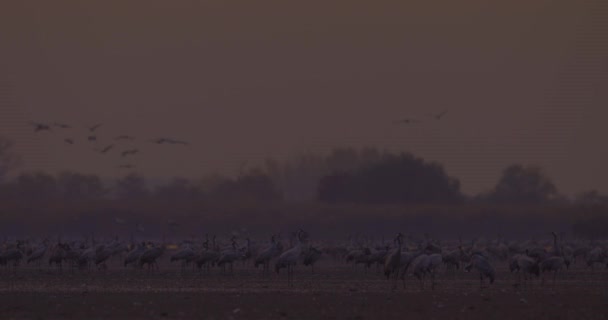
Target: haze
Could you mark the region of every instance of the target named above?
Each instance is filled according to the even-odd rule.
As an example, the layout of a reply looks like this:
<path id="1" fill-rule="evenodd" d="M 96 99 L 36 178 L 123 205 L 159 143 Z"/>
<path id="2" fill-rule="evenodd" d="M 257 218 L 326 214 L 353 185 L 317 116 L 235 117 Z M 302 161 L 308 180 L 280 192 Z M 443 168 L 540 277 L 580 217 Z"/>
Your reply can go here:
<path id="1" fill-rule="evenodd" d="M 82 141 L 73 147 L 63 143 L 64 133 L 35 134 L 27 121 L 59 121 L 82 127 L 103 122 L 99 137 L 130 134 L 143 139 L 168 136 L 191 141 L 192 147 L 164 149 L 139 141 L 142 153 L 136 161 L 140 171 L 149 177 L 198 176 L 212 172 L 233 173 L 245 162 L 253 166 L 267 157 L 281 158 L 304 152 L 321 152 L 340 146 L 368 146 L 407 151 L 444 164 L 449 174 L 461 179 L 464 192 L 473 193 L 492 187 L 504 167 L 512 163 L 541 164 L 563 193 L 571 193 L 592 189 L 608 192 L 608 150 L 603 142 L 608 133 L 604 121 L 607 116 L 608 11 L 601 0 L 563 1 L 536 0 L 491 2 L 478 0 L 398 1 L 129 1 L 18 1 L 5 1 L 0 7 L 0 82 L 4 85 L 0 105 L 0 134 L 13 140 L 24 161 L 23 170 L 76 171 L 97 173 L 109 177 L 120 175 L 116 159 L 88 152 L 105 144 L 93 146 Z M 407 117 L 424 120 L 414 125 L 394 125 L 392 121 Z M 427 115 L 449 110 L 439 122 Z M 83 139 L 84 128 L 71 136 Z"/>

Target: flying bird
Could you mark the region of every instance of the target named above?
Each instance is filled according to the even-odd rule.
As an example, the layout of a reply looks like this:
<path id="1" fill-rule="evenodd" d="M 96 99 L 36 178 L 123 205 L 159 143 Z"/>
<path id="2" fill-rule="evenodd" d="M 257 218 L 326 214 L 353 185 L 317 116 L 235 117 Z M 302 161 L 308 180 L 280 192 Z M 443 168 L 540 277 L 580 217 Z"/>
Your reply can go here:
<path id="1" fill-rule="evenodd" d="M 111 145 L 109 145 L 104 148 L 98 152 L 100 152 L 100 153 L 104 154 L 111 150 L 114 146 L 113 144 Z"/>
<path id="2" fill-rule="evenodd" d="M 121 135 L 117 137 L 116 136 L 115 140 L 134 140 L 135 138 L 131 136 L 127 135 Z"/>
<path id="3" fill-rule="evenodd" d="M 90 135 L 89 137 L 88 135 L 88 140 L 91 141 L 97 141 L 97 137 L 94 135 Z"/>
<path id="4" fill-rule="evenodd" d="M 189 145 L 189 143 L 185 141 L 177 140 L 166 138 L 159 138 L 151 141 L 157 144 L 166 144 L 164 143 L 171 144 L 176 144 Z"/>
<path id="5" fill-rule="evenodd" d="M 43 123 L 31 122 L 30 121 L 30 125 L 34 126 L 34 130 L 35 132 L 46 131 L 51 131 L 51 127 L 48 125 Z"/>
<path id="6" fill-rule="evenodd" d="M 71 126 L 67 124 L 62 123 L 58 123 L 56 122 L 55 121 L 54 126 L 57 127 L 64 129 L 68 129 L 72 127 Z"/>
<path id="7" fill-rule="evenodd" d="M 121 156 L 124 157 L 131 155 L 134 155 L 138 153 L 140 151 L 137 149 L 129 149 L 131 150 L 126 150 L 121 153 Z"/>
<path id="8" fill-rule="evenodd" d="M 65 138 L 67 139 L 64 139 L 64 142 L 68 144 L 73 145 L 74 143 L 75 142 L 71 139 L 69 138 Z"/>
<path id="9" fill-rule="evenodd" d="M 443 116 L 449 111 L 445 110 L 437 114 L 431 115 L 429 116 L 437 120 L 442 120 L 440 119 L 444 117 Z"/>
<path id="10" fill-rule="evenodd" d="M 97 124 L 91 127 L 88 127 L 88 128 L 91 132 L 95 132 L 98 128 L 102 126 L 102 124 Z"/>
<path id="11" fill-rule="evenodd" d="M 416 119 L 410 118 L 406 118 L 399 120 L 393 122 L 396 124 L 408 124 L 419 123 L 420 121 Z"/>

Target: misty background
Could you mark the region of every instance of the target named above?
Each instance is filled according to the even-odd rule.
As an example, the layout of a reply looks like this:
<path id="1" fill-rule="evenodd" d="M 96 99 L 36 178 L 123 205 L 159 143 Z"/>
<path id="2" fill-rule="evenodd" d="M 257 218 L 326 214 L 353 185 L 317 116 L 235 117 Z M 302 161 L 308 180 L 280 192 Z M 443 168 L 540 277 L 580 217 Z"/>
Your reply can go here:
<path id="1" fill-rule="evenodd" d="M 346 221 L 361 229 L 372 219 L 382 220 L 375 230 L 395 228 L 388 216 L 419 215 L 417 224 L 437 229 L 452 224 L 441 215 L 454 211 L 460 227 L 483 228 L 469 224 L 465 214 L 504 216 L 523 215 L 531 228 L 549 212 L 562 230 L 598 216 L 608 189 L 608 149 L 603 147 L 606 134 L 608 67 L 608 22 L 602 0 L 564 1 L 537 0 L 494 3 L 479 0 L 449 1 L 309 1 L 300 3 L 273 1 L 52 1 L 7 1 L 0 5 L 0 136 L 5 139 L 4 160 L 4 229 L 13 230 L 33 225 L 18 221 L 27 216 L 41 227 L 63 229 L 70 218 L 74 227 L 119 227 L 114 218 L 128 219 L 128 233 L 138 221 L 195 221 L 220 226 L 253 223 L 244 212 L 259 217 L 260 229 L 268 221 L 289 225 L 325 219 L 317 227 L 330 229 Z M 139 147 L 141 153 L 128 161 L 137 167 L 131 172 L 116 167 L 124 163 L 119 155 L 95 153 L 122 133 L 138 137 L 123 148 Z M 28 121 L 69 123 L 74 128 L 36 134 Z M 190 141 L 189 148 L 165 148 L 148 142 L 164 135 Z M 96 143 L 86 141 L 86 126 L 103 123 Z M 405 117 L 421 120 L 410 125 L 392 123 Z M 447 110 L 441 121 L 431 116 Z M 77 140 L 73 146 L 63 142 L 67 137 Z"/>

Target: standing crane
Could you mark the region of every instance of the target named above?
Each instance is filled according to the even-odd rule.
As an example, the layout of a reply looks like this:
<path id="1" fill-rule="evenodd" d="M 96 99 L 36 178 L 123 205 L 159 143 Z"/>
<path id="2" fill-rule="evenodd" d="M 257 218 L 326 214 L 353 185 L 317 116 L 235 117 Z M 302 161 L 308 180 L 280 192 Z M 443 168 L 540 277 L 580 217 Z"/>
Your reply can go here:
<path id="1" fill-rule="evenodd" d="M 158 269 L 157 259 L 161 257 L 164 252 L 165 248 L 164 242 L 163 244 L 154 246 L 151 248 L 143 252 L 139 259 L 139 266 L 142 267 L 146 264 L 148 265 L 148 271 L 150 271 L 152 267 L 152 266 L 156 266 Z"/>
<path id="2" fill-rule="evenodd" d="M 315 264 L 321 256 L 322 252 L 318 249 L 314 247 L 311 245 L 306 252 L 304 256 L 303 264 L 306 266 L 311 266 L 311 271 L 313 275 L 314 273 L 314 266 Z"/>
<path id="3" fill-rule="evenodd" d="M 401 265 L 400 261 L 401 257 L 402 241 L 403 237 L 403 233 L 398 233 L 394 241 L 396 243 L 396 247 L 386 256 L 384 268 L 384 274 L 389 281 L 391 276 L 394 276 L 394 280 L 392 289 L 394 290 L 396 288 L 396 284 L 398 279 Z"/>
<path id="4" fill-rule="evenodd" d="M 269 270 L 270 260 L 272 259 L 281 253 L 278 242 L 275 235 L 271 235 L 271 242 L 270 246 L 258 254 L 259 255 L 255 258 L 254 265 L 257 268 L 259 264 L 263 265 L 263 273 L 267 273 Z"/>
<path id="5" fill-rule="evenodd" d="M 569 262 L 563 257 L 563 252 L 557 241 L 557 235 L 554 231 L 552 233 L 554 240 L 553 256 L 547 258 L 540 262 L 539 268 L 543 275 L 541 280 L 544 285 L 545 280 L 545 276 L 544 276 L 546 272 L 553 272 L 553 285 L 555 285 L 556 277 L 558 272 L 563 269 L 564 265 L 568 266 Z"/>
<path id="6" fill-rule="evenodd" d="M 294 268 L 296 266 L 302 252 L 303 237 L 304 231 L 300 229 L 297 233 L 297 242 L 295 246 L 288 250 L 282 253 L 277 260 L 275 264 L 275 270 L 278 275 L 280 269 L 285 268 L 287 269 L 288 282 L 288 286 L 293 286 Z"/>
<path id="7" fill-rule="evenodd" d="M 486 258 L 481 255 L 473 254 L 471 258 L 470 264 L 465 267 L 465 271 L 470 272 L 471 269 L 476 269 L 480 274 L 480 288 L 483 288 L 484 281 L 484 277 L 489 278 L 490 285 L 494 282 L 495 278 L 495 269 Z"/>

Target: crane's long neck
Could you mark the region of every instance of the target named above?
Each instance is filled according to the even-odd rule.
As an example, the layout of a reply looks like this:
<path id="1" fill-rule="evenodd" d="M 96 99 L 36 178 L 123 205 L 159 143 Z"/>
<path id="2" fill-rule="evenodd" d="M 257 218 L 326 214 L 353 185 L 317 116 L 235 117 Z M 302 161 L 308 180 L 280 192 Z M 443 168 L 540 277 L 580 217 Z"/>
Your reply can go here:
<path id="1" fill-rule="evenodd" d="M 561 255 L 561 251 L 558 245 L 557 236 L 554 232 L 553 234 L 554 240 L 554 250 L 555 254 L 559 256 Z"/>

